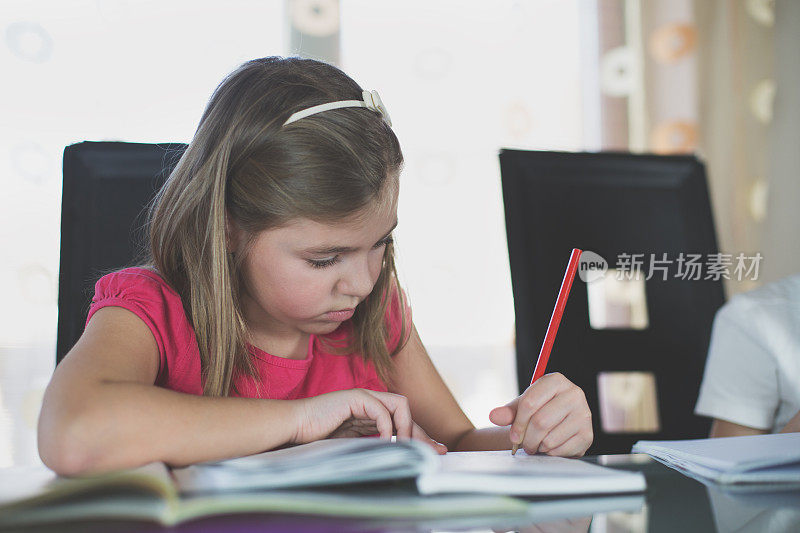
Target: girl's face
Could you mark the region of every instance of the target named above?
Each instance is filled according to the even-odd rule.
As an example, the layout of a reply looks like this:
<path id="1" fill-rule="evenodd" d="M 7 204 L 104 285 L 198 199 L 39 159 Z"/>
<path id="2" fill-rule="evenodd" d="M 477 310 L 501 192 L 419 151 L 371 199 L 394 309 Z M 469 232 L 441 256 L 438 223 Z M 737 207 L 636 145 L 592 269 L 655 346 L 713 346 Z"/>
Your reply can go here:
<path id="1" fill-rule="evenodd" d="M 348 317 L 347 313 L 328 314 L 334 311 L 353 309 L 370 294 L 380 274 L 386 245 L 391 239 L 391 233 L 397 223 L 397 194 L 391 194 L 392 198 L 386 200 L 348 220 L 333 224 L 323 224 L 305 218 L 297 219 L 285 226 L 263 231 L 256 235 L 252 248 L 242 267 L 242 296 L 243 310 L 250 333 L 257 339 L 288 343 L 302 339 L 308 334 L 325 334 L 334 331 Z"/>

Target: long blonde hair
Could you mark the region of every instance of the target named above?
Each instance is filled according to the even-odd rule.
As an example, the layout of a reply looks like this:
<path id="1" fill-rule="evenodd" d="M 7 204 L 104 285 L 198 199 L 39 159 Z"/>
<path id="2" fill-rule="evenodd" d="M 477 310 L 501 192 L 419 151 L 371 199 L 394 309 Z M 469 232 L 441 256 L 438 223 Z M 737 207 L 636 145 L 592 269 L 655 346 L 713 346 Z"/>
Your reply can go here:
<path id="1" fill-rule="evenodd" d="M 200 351 L 204 395 L 225 396 L 236 393 L 235 380 L 244 375 L 260 380 L 247 348 L 249 334 L 242 312 L 240 278 L 242 264 L 256 233 L 285 224 L 300 217 L 326 223 L 348 218 L 380 200 L 391 180 L 398 176 L 404 159 L 397 138 L 378 113 L 359 107 L 326 111 L 283 126 L 288 117 L 296 111 L 327 102 L 361 98 L 362 88 L 336 67 L 311 59 L 269 57 L 246 62 L 226 77 L 214 91 L 193 138 L 151 206 L 149 217 L 150 263 L 179 294 L 194 330 Z M 387 305 L 398 296 L 402 327 L 400 339 L 406 338 L 405 300 L 398 284 L 392 244 L 386 246 L 381 272 L 372 293 L 355 309 L 349 343 L 338 348 L 341 353 L 359 353 L 374 364 L 379 376 L 386 381 L 391 367 L 391 358 L 402 346 L 387 347 L 389 332 L 384 318 Z M 226 212 L 249 237 L 240 253 L 228 254 L 226 248 Z"/>

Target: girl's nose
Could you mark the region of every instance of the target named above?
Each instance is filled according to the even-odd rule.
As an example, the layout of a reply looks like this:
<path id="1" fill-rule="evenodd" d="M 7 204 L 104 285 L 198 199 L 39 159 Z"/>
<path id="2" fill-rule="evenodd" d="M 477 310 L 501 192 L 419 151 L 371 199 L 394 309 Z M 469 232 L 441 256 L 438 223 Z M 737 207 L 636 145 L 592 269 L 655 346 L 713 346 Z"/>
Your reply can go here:
<path id="1" fill-rule="evenodd" d="M 374 286 L 376 279 L 373 279 L 368 259 L 364 259 L 353 263 L 345 272 L 339 283 L 339 291 L 344 294 L 358 297 L 360 301 L 370 294 Z"/>

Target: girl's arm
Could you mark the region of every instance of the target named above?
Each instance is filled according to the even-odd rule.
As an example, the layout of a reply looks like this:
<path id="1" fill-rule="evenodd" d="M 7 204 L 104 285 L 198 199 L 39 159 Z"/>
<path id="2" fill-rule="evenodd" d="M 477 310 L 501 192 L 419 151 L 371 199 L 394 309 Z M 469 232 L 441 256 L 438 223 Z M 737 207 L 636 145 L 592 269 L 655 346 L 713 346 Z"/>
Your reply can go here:
<path id="1" fill-rule="evenodd" d="M 180 393 L 154 386 L 159 364 L 159 352 L 151 331 L 134 313 L 120 307 L 105 307 L 95 314 L 77 343 L 56 369 L 44 397 L 38 428 L 39 453 L 44 463 L 59 474 L 66 475 L 137 466 L 154 461 L 162 461 L 175 466 L 254 453 L 286 444 L 293 437 L 294 425 L 288 422 L 295 418 L 294 406 L 287 402 L 232 398 L 212 398 Z"/>
<path id="2" fill-rule="evenodd" d="M 408 398 L 413 420 L 433 439 L 446 445 L 450 451 L 511 449 L 507 427 L 476 429 L 461 409 L 434 366 L 427 353 L 413 324 L 411 336 L 403 349 L 393 357 L 394 364 L 389 391 Z"/>
<path id="3" fill-rule="evenodd" d="M 209 397 L 174 392 L 154 385 L 159 365 L 159 354 L 154 337 L 143 321 L 130 311 L 117 307 L 106 307 L 94 314 L 81 338 L 57 368 L 45 394 L 38 426 L 39 453 L 44 463 L 58 474 L 73 475 L 134 467 L 158 461 L 177 466 L 252 454 L 289 444 L 298 444 L 321 439 L 353 425 L 389 440 L 394 429 L 400 437 L 414 437 L 416 432 L 403 397 L 359 389 L 338 391 L 300 400 L 275 400 Z"/>

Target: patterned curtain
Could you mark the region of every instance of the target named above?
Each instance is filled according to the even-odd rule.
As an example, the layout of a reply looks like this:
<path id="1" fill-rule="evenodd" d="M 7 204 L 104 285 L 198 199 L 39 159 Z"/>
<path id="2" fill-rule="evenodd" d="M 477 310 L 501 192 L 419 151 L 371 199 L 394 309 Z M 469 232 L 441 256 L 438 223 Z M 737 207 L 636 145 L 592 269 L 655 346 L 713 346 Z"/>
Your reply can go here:
<path id="1" fill-rule="evenodd" d="M 800 197 L 796 176 L 798 166 L 796 140 L 800 122 L 797 118 L 797 68 L 798 3 L 793 1 L 745 0 L 598 0 L 598 31 L 601 149 L 668 154 L 696 153 L 706 164 L 720 250 L 726 254 L 764 255 L 759 278 L 737 280 L 733 274 L 726 284 L 731 295 L 800 270 L 800 248 L 787 239 L 800 220 L 793 206 Z"/>

